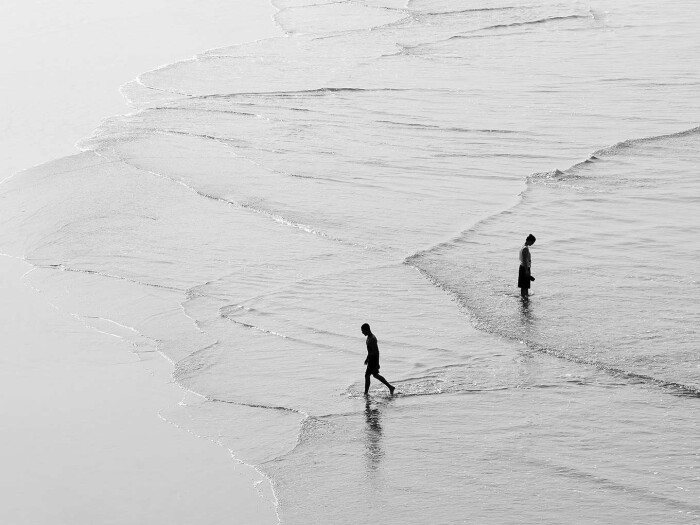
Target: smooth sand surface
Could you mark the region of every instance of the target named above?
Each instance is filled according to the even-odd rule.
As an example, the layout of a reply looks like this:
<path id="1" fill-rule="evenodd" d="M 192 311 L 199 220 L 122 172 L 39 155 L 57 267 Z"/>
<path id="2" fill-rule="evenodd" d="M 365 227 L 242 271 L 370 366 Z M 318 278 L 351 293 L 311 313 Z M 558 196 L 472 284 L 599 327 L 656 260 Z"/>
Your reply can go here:
<path id="1" fill-rule="evenodd" d="M 278 522 L 269 485 L 256 471 L 231 459 L 228 450 L 172 426 L 158 416 L 159 410 L 180 402 L 184 392 L 171 381 L 172 366 L 156 353 L 146 364 L 130 351 L 130 344 L 88 328 L 67 312 L 58 311 L 20 279 L 32 267 L 21 261 L 0 255 L 0 331 L 2 338 L 0 375 L 2 431 L 0 490 L 0 524 L 207 524 L 211 523 L 264 524 Z M 18 171 L 75 152 L 74 143 L 92 132 L 103 118 L 129 111 L 117 88 L 143 72 L 215 47 L 280 35 L 270 18 L 275 11 L 267 2 L 223 1 L 146 0 L 50 2 L 46 0 L 11 0 L 0 5 L 0 63 L 5 81 L 0 84 L 0 127 L 4 143 L 0 157 L 0 182 Z"/>
<path id="2" fill-rule="evenodd" d="M 0 181 L 16 172 L 75 152 L 74 144 L 80 139 L 90 135 L 103 118 L 129 111 L 118 91 L 118 87 L 142 73 L 164 64 L 188 58 L 207 49 L 281 35 L 271 18 L 275 11 L 266 0 L 128 0 L 112 1 L 72 0 L 68 2 L 54 2 L 47 0 L 4 0 L 0 5 L 0 69 L 3 79 L 0 83 L 0 130 L 3 138 L 0 158 Z"/>
<path id="3" fill-rule="evenodd" d="M 275 501 L 267 481 L 251 467 L 234 462 L 226 449 L 174 427 L 159 417 L 159 410 L 173 406 L 183 398 L 183 390 L 170 381 L 172 366 L 156 352 L 145 362 L 135 355 L 127 342 L 84 326 L 80 320 L 56 309 L 20 279 L 32 266 L 16 259 L 0 256 L 2 350 L 0 372 L 1 463 L 0 488 L 0 523 L 9 525 L 150 524 L 277 524 Z"/>

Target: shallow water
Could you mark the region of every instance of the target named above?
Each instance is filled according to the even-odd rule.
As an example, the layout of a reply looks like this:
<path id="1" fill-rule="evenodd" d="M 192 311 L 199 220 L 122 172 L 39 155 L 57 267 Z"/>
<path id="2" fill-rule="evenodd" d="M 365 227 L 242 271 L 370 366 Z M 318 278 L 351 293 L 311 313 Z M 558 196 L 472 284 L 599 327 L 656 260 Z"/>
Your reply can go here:
<path id="1" fill-rule="evenodd" d="M 24 173 L 0 186 L 0 251 L 24 257 L 39 268 L 26 277 L 53 302 L 99 329 L 131 339 L 138 352 L 160 351 L 174 362 L 176 380 L 195 393 L 162 414 L 170 421 L 230 448 L 238 460 L 258 465 L 274 482 L 282 523 L 353 523 L 379 519 L 389 523 L 695 523 L 700 517 L 697 446 L 698 334 L 698 212 L 699 70 L 691 66 L 700 49 L 693 21 L 699 7 L 687 1 L 657 7 L 635 2 L 460 3 L 445 1 L 279 3 L 276 21 L 289 36 L 218 50 L 144 74 L 122 89 L 137 111 L 110 119 L 81 145 L 82 153 Z M 363 322 L 370 322 L 380 341 L 382 372 L 401 393 L 392 399 L 375 383 L 369 402 L 362 397 Z M 518 247 L 530 231 L 539 237 L 533 249 L 533 297 L 523 304 L 515 287 Z"/>
<path id="2" fill-rule="evenodd" d="M 697 394 L 700 388 L 700 361 L 697 354 L 700 307 L 696 298 L 700 276 L 696 263 L 700 250 L 691 240 L 699 237 L 700 213 L 695 202 L 700 194 L 700 185 L 695 174 L 700 161 L 700 127 L 676 134 L 622 142 L 594 153 L 589 159 L 566 170 L 532 175 L 521 205 L 484 222 L 453 242 L 442 245 L 434 252 L 413 257 L 412 261 L 448 288 L 474 312 L 480 327 L 516 340 L 525 340 L 534 349 L 568 360 L 593 364 L 612 373 L 668 386 L 682 392 Z M 523 223 L 545 239 L 532 249 L 537 259 L 536 299 L 525 305 L 513 301 L 514 261 L 503 261 L 502 255 Z M 456 276 L 449 271 L 453 262 L 468 259 L 475 261 L 468 275 Z"/>

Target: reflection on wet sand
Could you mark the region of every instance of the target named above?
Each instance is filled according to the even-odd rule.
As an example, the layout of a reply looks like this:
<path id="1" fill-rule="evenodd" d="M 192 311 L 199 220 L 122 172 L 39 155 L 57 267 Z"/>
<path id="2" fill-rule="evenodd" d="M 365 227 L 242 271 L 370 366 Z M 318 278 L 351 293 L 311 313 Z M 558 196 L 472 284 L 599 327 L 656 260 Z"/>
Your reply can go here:
<path id="1" fill-rule="evenodd" d="M 520 317 L 520 322 L 523 328 L 526 329 L 530 326 L 533 320 L 533 313 L 531 307 L 531 302 L 529 297 L 520 297 L 520 307 L 519 311 Z"/>
<path id="2" fill-rule="evenodd" d="M 377 470 L 384 453 L 381 442 L 382 438 L 381 413 L 379 405 L 373 404 L 371 397 L 366 397 L 365 414 L 365 419 L 366 423 L 365 432 L 366 439 L 365 444 L 365 457 L 367 461 L 367 467 L 369 471 L 373 471 Z"/>

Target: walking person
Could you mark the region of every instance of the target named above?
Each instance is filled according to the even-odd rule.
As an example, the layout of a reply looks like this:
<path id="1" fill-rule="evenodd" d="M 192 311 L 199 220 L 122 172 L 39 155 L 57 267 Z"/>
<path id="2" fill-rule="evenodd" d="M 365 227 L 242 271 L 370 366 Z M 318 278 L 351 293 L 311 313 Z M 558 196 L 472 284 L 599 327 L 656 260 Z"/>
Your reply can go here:
<path id="1" fill-rule="evenodd" d="M 535 243 L 536 239 L 534 235 L 529 234 L 526 239 L 525 244 L 520 248 L 519 256 L 520 264 L 518 278 L 518 286 L 521 290 L 521 297 L 527 298 L 529 294 L 530 283 L 536 279 L 531 274 L 531 256 L 529 247 Z"/>
<path id="2" fill-rule="evenodd" d="M 369 324 L 365 323 L 361 327 L 361 331 L 366 336 L 367 356 L 364 363 L 367 366 L 365 374 L 365 387 L 364 391 L 365 395 L 368 395 L 370 383 L 370 376 L 374 376 L 378 380 L 388 387 L 390 394 L 394 393 L 395 387 L 388 383 L 384 377 L 379 374 L 379 353 L 377 339 L 375 335 L 371 331 Z"/>

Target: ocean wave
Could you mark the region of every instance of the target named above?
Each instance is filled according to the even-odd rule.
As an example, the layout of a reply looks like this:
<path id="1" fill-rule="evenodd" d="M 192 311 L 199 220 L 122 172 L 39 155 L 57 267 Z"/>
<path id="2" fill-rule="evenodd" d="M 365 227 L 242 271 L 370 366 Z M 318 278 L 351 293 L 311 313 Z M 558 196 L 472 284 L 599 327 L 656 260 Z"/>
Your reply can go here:
<path id="1" fill-rule="evenodd" d="M 608 147 L 595 151 L 588 160 L 595 160 L 600 157 L 617 155 L 623 151 L 635 147 L 665 141 L 671 139 L 700 136 L 700 126 L 674 133 L 625 140 Z"/>
<path id="2" fill-rule="evenodd" d="M 342 93 L 372 93 L 395 92 L 405 92 L 414 90 L 407 88 L 372 88 L 350 87 L 322 87 L 318 88 L 284 91 L 266 91 L 244 92 L 227 93 L 204 95 L 196 97 L 203 100 L 209 99 L 228 98 L 234 98 L 255 95 L 263 95 L 282 98 L 310 95 L 313 96 L 324 96 L 329 94 Z"/>
<path id="3" fill-rule="evenodd" d="M 555 169 L 551 171 L 531 174 L 527 178 L 527 182 L 533 184 L 567 184 L 578 189 L 595 190 L 595 184 L 581 185 L 587 181 L 593 181 L 597 179 L 588 171 L 583 171 L 602 159 L 609 158 L 624 154 L 629 154 L 631 150 L 648 145 L 665 143 L 669 140 L 700 136 L 700 126 L 673 133 L 624 140 L 607 147 L 596 150 L 586 159 L 571 166 L 564 170 Z M 622 183 L 633 182 L 628 178 L 622 178 L 618 177 L 613 181 L 606 181 L 614 183 Z"/>
<path id="4" fill-rule="evenodd" d="M 418 9 L 415 11 L 421 15 L 430 16 L 468 14 L 489 12 L 508 11 L 522 9 L 522 6 L 503 6 L 499 7 L 486 7 L 480 8 L 458 9 L 451 9 L 445 6 L 445 10 L 435 10 L 431 11 Z M 415 2 L 409 1 L 409 8 L 415 7 Z M 426 8 L 430 10 L 430 7 Z"/>
<path id="5" fill-rule="evenodd" d="M 308 33 L 312 34 L 335 33 L 347 31 L 368 30 L 381 26 L 396 23 L 406 17 L 405 11 L 392 8 L 370 6 L 352 2 L 338 2 L 330 4 L 316 4 L 281 8 L 274 17 L 279 26 L 288 34 Z"/>
<path id="6" fill-rule="evenodd" d="M 268 209 L 256 204 L 252 204 L 248 202 L 235 200 L 203 190 L 183 180 L 139 166 L 125 157 L 117 155 L 119 161 L 133 168 L 159 178 L 168 180 L 173 183 L 185 187 L 201 197 L 252 212 L 265 217 L 285 226 L 291 227 L 333 242 L 356 247 L 371 248 L 369 245 L 338 237 L 318 229 L 310 225 L 302 223 L 285 216 L 282 212 L 272 209 Z M 122 135 L 120 140 L 128 140 L 140 136 L 143 131 L 165 135 L 180 135 L 201 138 L 227 144 L 237 142 L 233 140 L 207 135 L 160 129 L 156 130 L 141 130 L 137 132 L 129 132 Z M 87 149 L 92 147 L 99 152 L 99 147 L 89 146 L 86 141 L 82 146 Z M 315 178 L 313 177 L 301 177 L 305 178 Z M 114 140 L 114 136 L 110 140 Z"/>
<path id="7" fill-rule="evenodd" d="M 486 31 L 532 26 L 560 22 L 564 21 L 593 19 L 592 15 L 571 14 L 571 15 L 554 16 L 525 21 L 496 24 L 468 31 L 451 38 L 457 40 L 464 38 L 472 38 L 471 33 L 476 33 Z"/>
<path id="8" fill-rule="evenodd" d="M 106 272 L 81 268 L 71 267 L 61 263 L 47 264 L 41 264 L 30 256 L 25 259 L 33 264 L 36 268 L 41 268 L 66 272 L 79 273 L 98 276 L 104 278 L 128 282 L 142 286 L 150 287 L 154 288 L 179 292 L 183 292 L 186 290 L 179 288 L 155 283 L 151 283 L 144 280 L 140 280 L 126 276 L 111 274 Z"/>

